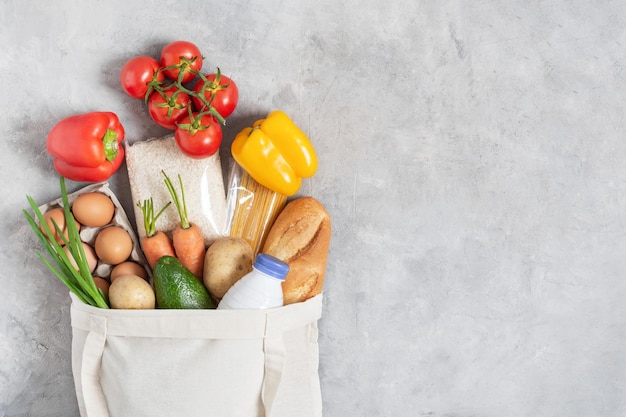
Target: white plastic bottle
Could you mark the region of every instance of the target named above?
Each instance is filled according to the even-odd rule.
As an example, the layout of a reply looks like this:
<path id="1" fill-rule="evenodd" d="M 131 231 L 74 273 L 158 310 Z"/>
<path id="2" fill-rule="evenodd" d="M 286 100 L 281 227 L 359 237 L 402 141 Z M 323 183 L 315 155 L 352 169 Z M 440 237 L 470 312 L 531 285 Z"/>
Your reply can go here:
<path id="1" fill-rule="evenodd" d="M 282 283 L 289 270 L 289 266 L 284 262 L 270 255 L 261 253 L 257 257 L 253 266 L 253 270 L 236 282 L 225 294 L 218 305 L 217 309 L 264 309 L 283 306 L 284 302 L 282 288 Z"/>

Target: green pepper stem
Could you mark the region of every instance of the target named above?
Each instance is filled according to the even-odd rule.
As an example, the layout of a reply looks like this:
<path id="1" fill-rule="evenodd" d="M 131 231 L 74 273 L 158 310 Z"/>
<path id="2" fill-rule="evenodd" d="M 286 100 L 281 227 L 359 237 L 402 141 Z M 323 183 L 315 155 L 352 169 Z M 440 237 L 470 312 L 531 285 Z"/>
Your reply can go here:
<path id="1" fill-rule="evenodd" d="M 104 150 L 106 158 L 109 162 L 113 161 L 117 155 L 119 150 L 119 145 L 117 139 L 117 133 L 111 129 L 107 129 L 107 130 L 103 138 L 103 142 Z"/>

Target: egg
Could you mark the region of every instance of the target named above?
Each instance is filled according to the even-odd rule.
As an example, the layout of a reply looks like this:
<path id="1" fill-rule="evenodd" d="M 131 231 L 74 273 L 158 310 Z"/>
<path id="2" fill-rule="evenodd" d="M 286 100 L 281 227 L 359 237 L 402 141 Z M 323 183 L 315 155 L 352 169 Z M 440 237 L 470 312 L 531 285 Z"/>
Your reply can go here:
<path id="1" fill-rule="evenodd" d="M 109 286 L 109 298 L 112 309 L 154 309 L 156 304 L 156 297 L 152 286 L 140 276 L 130 274 L 120 276 Z"/>
<path id="2" fill-rule="evenodd" d="M 106 297 L 108 297 L 109 289 L 110 285 L 108 281 L 105 279 L 101 277 L 94 276 L 93 279 L 96 286 L 96 287 L 101 289 Z"/>
<path id="3" fill-rule="evenodd" d="M 68 240 L 68 232 L 64 210 L 63 208 L 58 207 L 49 210 L 44 213 L 43 216 L 51 232 L 52 232 L 57 243 L 63 245 L 64 241 L 62 237 L 56 229 L 54 224 L 56 224 L 61 231 L 63 236 Z M 46 234 L 44 226 L 40 224 L 40 228 L 43 233 Z M 78 230 L 80 231 L 81 225 L 75 221 Z"/>
<path id="4" fill-rule="evenodd" d="M 115 206 L 111 198 L 103 193 L 95 191 L 81 194 L 75 199 L 72 205 L 72 211 L 74 216 L 79 222 L 85 226 L 94 227 L 101 227 L 110 223 L 115 213 Z"/>
<path id="5" fill-rule="evenodd" d="M 95 270 L 98 262 L 96 255 L 93 248 L 88 244 L 84 242 L 81 242 L 85 256 L 85 257 L 90 273 L 91 273 Z M 68 257 L 70 262 L 75 269 L 79 270 L 78 266 L 74 258 L 67 247 L 62 248 Z"/>
<path id="6" fill-rule="evenodd" d="M 113 282 L 117 277 L 130 274 L 139 276 L 145 279 L 149 278 L 145 268 L 139 264 L 133 261 L 126 261 L 117 265 L 111 270 L 110 277 L 110 281 Z"/>
<path id="7" fill-rule="evenodd" d="M 133 248 L 133 242 L 128 232 L 122 226 L 108 226 L 99 231 L 96 237 L 95 244 L 95 251 L 98 258 L 107 264 L 116 265 L 125 261 L 129 258 Z"/>

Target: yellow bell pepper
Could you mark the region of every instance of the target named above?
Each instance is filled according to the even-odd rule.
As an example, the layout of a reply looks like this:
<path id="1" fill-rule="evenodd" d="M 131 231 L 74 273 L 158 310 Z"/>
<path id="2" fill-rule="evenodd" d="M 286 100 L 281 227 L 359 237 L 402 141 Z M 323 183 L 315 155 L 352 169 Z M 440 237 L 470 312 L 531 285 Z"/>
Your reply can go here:
<path id="1" fill-rule="evenodd" d="M 252 127 L 244 128 L 235 138 L 230 149 L 234 159 L 249 175 L 262 185 L 280 194 L 288 196 L 293 195 L 300 189 L 302 178 L 311 177 L 317 170 L 318 160 L 314 149 L 308 138 L 284 112 L 278 110 L 272 112 L 265 118 L 254 123 Z"/>

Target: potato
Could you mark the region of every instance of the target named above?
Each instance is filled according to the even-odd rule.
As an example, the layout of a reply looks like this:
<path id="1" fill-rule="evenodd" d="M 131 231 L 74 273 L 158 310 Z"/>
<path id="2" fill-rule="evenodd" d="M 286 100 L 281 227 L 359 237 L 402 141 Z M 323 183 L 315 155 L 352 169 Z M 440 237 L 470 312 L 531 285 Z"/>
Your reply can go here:
<path id="1" fill-rule="evenodd" d="M 149 283 L 138 275 L 128 274 L 117 277 L 110 285 L 109 290 L 109 299 L 111 307 L 115 309 L 155 309 L 155 294 L 153 289 Z"/>
<path id="2" fill-rule="evenodd" d="M 210 294 L 218 301 L 222 298 L 228 289 L 236 282 L 245 275 L 252 270 L 252 266 L 254 262 L 254 254 L 250 245 L 244 240 L 240 238 L 230 237 L 221 237 L 214 241 L 207 249 L 204 262 L 203 282 Z"/>

